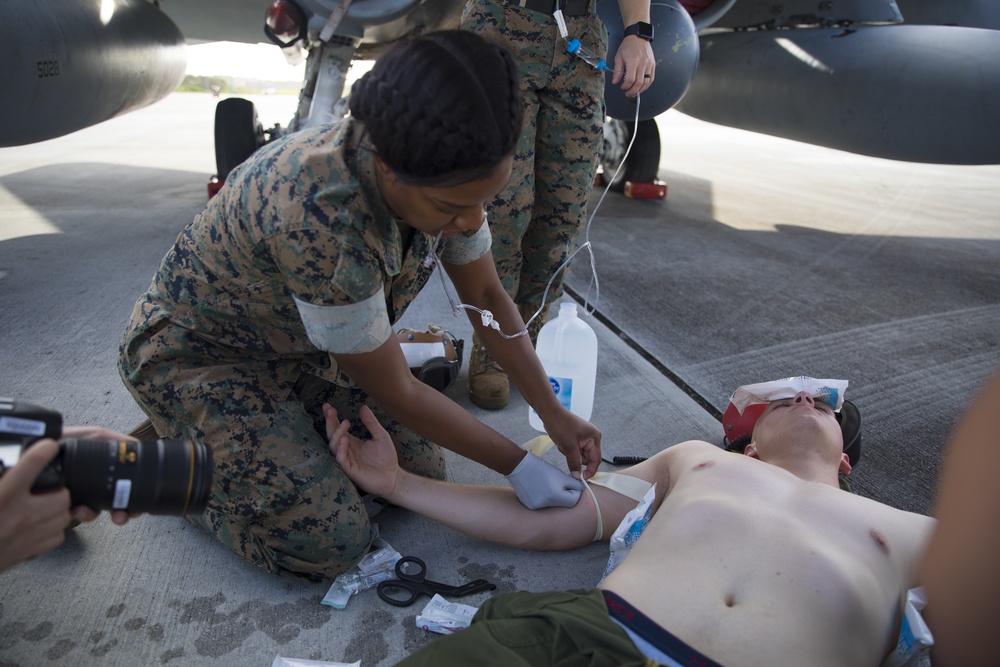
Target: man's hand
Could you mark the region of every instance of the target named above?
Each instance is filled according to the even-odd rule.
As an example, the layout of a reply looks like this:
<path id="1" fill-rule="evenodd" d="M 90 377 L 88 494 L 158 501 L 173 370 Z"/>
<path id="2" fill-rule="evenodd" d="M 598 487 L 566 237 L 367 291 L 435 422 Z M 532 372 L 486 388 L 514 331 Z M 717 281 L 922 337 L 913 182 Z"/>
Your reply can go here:
<path id="1" fill-rule="evenodd" d="M 110 430 L 104 427 L 92 426 L 64 426 L 61 437 L 64 438 L 72 438 L 84 440 L 124 440 L 133 442 L 138 441 L 134 437 Z"/>
<path id="2" fill-rule="evenodd" d="M 37 494 L 31 493 L 31 488 L 39 474 L 58 453 L 58 444 L 53 440 L 45 438 L 25 450 L 19 461 L 0 478 L 0 571 L 29 558 L 39 555 L 62 544 L 64 540 L 64 531 L 71 522 L 69 492 L 65 489 Z"/>
<path id="3" fill-rule="evenodd" d="M 557 417 L 551 417 L 544 423 L 547 433 L 567 460 L 567 465 L 571 475 L 578 480 L 581 475 L 581 467 L 583 467 L 582 476 L 587 480 L 596 473 L 601 461 L 601 432 L 592 424 L 567 410 L 562 410 Z"/>
<path id="4" fill-rule="evenodd" d="M 532 510 L 547 507 L 575 507 L 584 488 L 583 482 L 568 475 L 529 451 L 515 469 L 506 477 L 522 505 Z"/>
<path id="5" fill-rule="evenodd" d="M 627 97 L 633 97 L 649 88 L 655 77 L 655 60 L 650 43 L 639 37 L 630 35 L 624 37 L 614 58 L 614 71 L 612 82 L 615 86 L 620 84 Z"/>
<path id="6" fill-rule="evenodd" d="M 328 404 L 324 404 L 323 408 L 330 451 L 335 455 L 337 462 L 351 480 L 359 487 L 370 493 L 390 499 L 395 490 L 399 473 L 398 456 L 391 438 L 368 407 L 364 406 L 359 410 L 362 422 L 372 436 L 371 440 L 363 441 L 349 433 L 350 424 L 348 420 L 338 421 L 337 411 Z"/>

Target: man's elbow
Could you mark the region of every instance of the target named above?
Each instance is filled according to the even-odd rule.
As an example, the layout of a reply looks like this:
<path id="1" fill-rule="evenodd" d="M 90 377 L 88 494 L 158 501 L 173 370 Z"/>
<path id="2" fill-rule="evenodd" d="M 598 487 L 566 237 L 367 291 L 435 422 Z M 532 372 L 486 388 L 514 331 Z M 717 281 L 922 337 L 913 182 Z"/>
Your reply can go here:
<path id="1" fill-rule="evenodd" d="M 554 551 L 567 551 L 577 549 L 591 543 L 593 535 L 586 537 L 576 533 L 563 533 L 550 529 L 521 534 L 515 539 L 514 547 L 528 550 L 553 552 Z"/>

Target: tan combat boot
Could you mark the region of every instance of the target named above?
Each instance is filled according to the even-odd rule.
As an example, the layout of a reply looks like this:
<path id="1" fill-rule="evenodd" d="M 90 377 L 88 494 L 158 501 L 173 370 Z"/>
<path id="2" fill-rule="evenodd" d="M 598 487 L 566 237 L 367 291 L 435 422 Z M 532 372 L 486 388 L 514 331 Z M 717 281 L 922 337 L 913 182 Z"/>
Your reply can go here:
<path id="1" fill-rule="evenodd" d="M 509 401 L 510 390 L 508 376 L 492 357 L 474 331 L 472 342 L 472 347 L 468 369 L 469 395 L 473 403 L 482 408 L 494 410 L 505 407 Z"/>

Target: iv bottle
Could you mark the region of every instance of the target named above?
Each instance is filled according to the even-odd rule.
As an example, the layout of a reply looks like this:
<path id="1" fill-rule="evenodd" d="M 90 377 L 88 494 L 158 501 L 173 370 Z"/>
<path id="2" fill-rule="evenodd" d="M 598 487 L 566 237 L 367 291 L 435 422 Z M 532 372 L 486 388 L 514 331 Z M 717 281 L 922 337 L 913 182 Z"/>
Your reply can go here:
<path id="1" fill-rule="evenodd" d="M 589 420 L 592 412 L 595 392 L 597 361 L 597 337 L 592 328 L 578 316 L 576 302 L 560 302 L 558 317 L 546 323 L 541 329 L 537 337 L 536 352 L 560 403 L 579 417 Z M 529 406 L 529 424 L 539 432 L 545 432 L 544 425 L 535 410 Z"/>

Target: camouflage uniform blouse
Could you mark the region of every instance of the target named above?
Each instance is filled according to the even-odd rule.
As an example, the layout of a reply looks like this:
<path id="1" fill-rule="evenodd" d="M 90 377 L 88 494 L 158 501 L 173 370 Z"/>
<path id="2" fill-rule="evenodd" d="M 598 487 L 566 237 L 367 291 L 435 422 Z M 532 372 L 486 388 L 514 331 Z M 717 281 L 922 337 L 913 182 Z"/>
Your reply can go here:
<path id="1" fill-rule="evenodd" d="M 221 366 L 245 378 L 252 375 L 266 394 L 268 385 L 281 396 L 287 395 L 302 370 L 336 382 L 340 374 L 327 352 L 358 353 L 373 351 L 390 337 L 392 327 L 434 271 L 424 261 L 434 239 L 394 218 L 378 189 L 373 151 L 360 122 L 348 118 L 337 124 L 301 131 L 266 146 L 231 173 L 226 185 L 179 237 L 162 262 L 148 292 L 138 300 L 122 345 L 122 376 L 140 393 L 143 376 L 161 386 L 178 367 L 203 367 L 217 379 Z M 491 236 L 485 223 L 477 232 L 445 238 L 436 252 L 440 258 L 457 265 L 474 261 L 490 250 Z"/>

